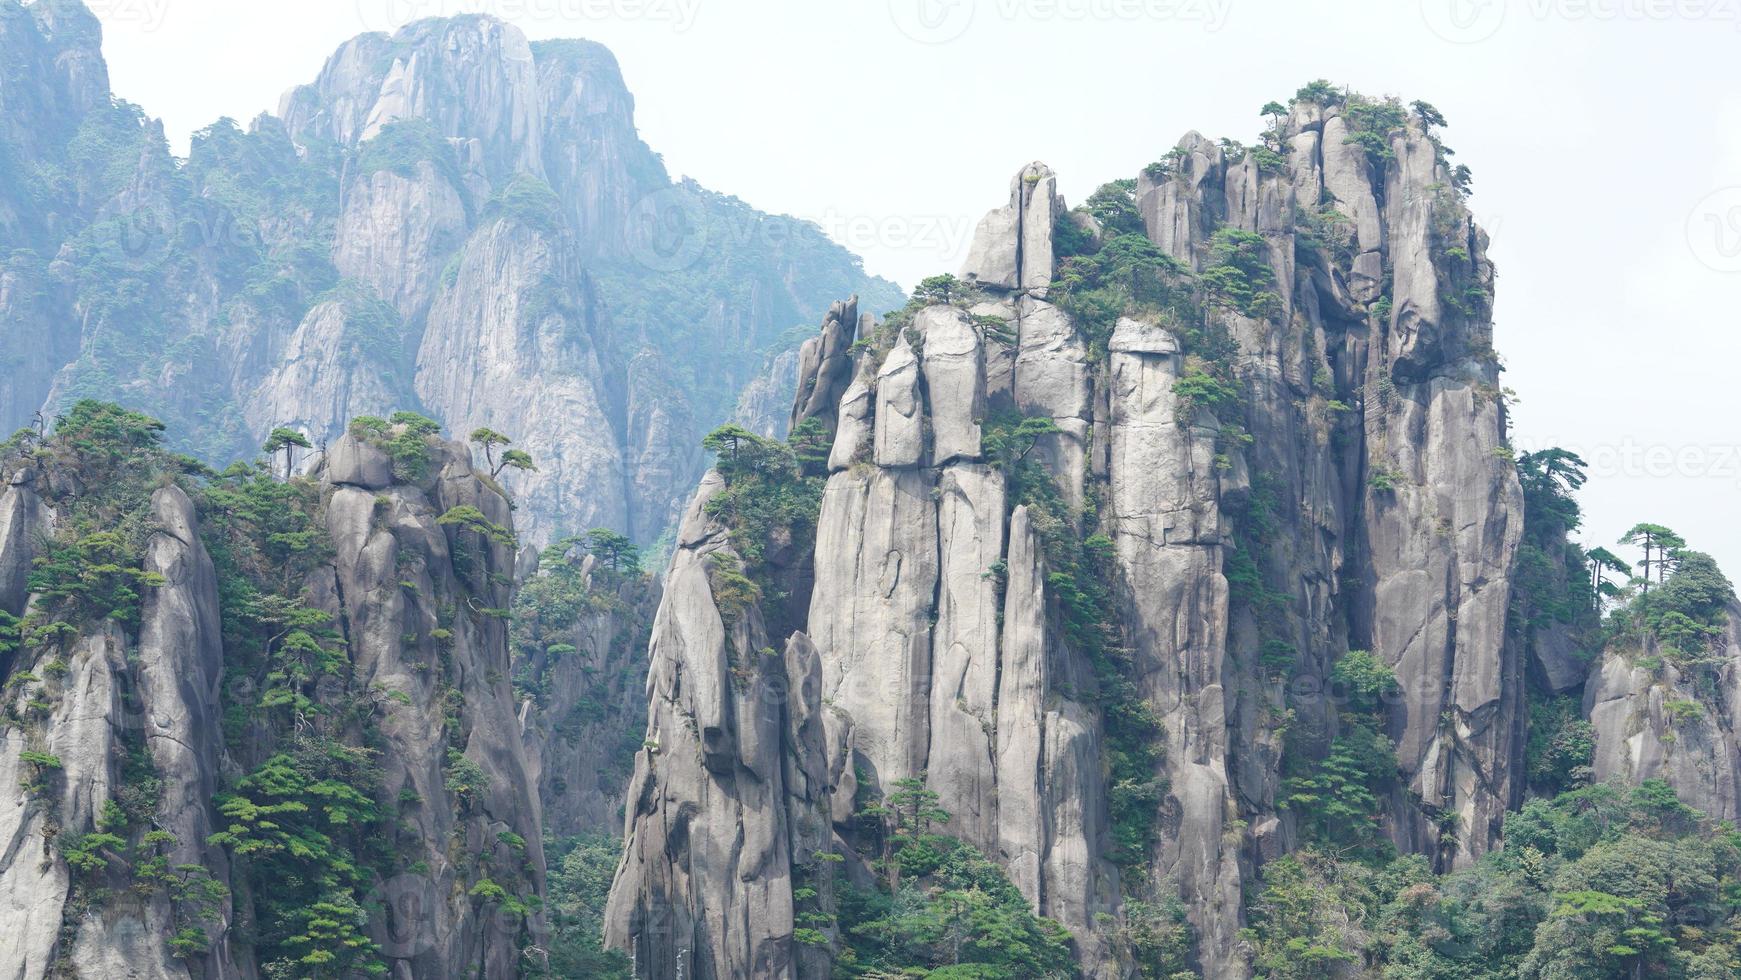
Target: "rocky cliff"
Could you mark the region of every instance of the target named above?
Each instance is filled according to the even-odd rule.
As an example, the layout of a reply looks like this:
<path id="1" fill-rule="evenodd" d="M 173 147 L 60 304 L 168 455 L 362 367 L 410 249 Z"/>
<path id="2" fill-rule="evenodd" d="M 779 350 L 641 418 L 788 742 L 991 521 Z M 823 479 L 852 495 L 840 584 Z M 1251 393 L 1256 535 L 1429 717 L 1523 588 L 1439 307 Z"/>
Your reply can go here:
<path id="1" fill-rule="evenodd" d="M 1574 541 L 1584 462 L 1566 451 L 1513 452 L 1491 321 L 1495 276 L 1435 108 L 1308 85 L 1268 117 L 1256 145 L 1189 134 L 1159 160 L 1070 208 L 1045 164 L 1026 164 L 982 222 L 959 273 L 928 278 L 901 308 L 820 232 L 671 177 L 633 130 L 633 103 L 608 52 L 584 41 L 537 42 L 486 16 L 433 20 L 352 40 L 249 130 L 218 122 L 178 161 L 141 110 L 110 98 L 95 19 L 75 0 L 1 1 L 0 216 L 0 424 L 23 425 L 0 455 L 0 976 L 473 976 L 1141 978 L 1283 976 L 1732 976 L 1741 970 L 1741 856 L 1722 822 L 1741 819 L 1741 606 L 1716 564 L 1660 525 L 1638 525 L 1644 571 Z M 527 460 L 443 439 L 443 424 L 507 432 Z M 662 579 L 642 574 L 639 548 L 670 528 L 672 553 Z"/>
<path id="2" fill-rule="evenodd" d="M 862 818 L 865 801 L 911 800 L 917 784 L 947 811 L 945 832 L 994 860 L 1033 911 L 1066 927 L 1089 974 L 1114 977 L 1160 965 L 1138 940 L 1137 912 L 1182 899 L 1194 947 L 1184 967 L 1218 978 L 1247 975 L 1243 891 L 1263 863 L 1298 846 L 1310 817 L 1289 801 L 1353 728 L 1378 727 L 1395 747 L 1395 771 L 1380 780 L 1382 836 L 1451 870 L 1495 847 L 1503 813 L 1522 799 L 1521 643 L 1506 628 L 1524 512 L 1491 345 L 1492 268 L 1459 191 L 1464 181 L 1424 117 L 1389 102 L 1303 91 L 1253 149 L 1190 134 L 1164 159 L 1070 211 L 1042 163 L 1016 173 L 1007 203 L 986 215 L 961 275 L 927 281 L 914 303 L 882 325 L 836 315 L 802 352 L 794 424 L 814 418 L 830 442 L 814 529 L 813 589 L 793 637 L 733 636 L 719 625 L 720 588 L 697 568 L 735 511 L 705 504 L 723 482 L 713 477 L 693 507 L 655 632 L 649 741 L 638 762 L 607 939 L 637 953 L 638 976 L 806 976 L 795 950 L 861 956 L 849 928 L 794 945 L 792 863 L 812 807 L 827 806 L 845 866 L 890 861 Z M 792 713 L 822 719 L 822 784 L 781 782 L 816 767 L 815 748 L 786 725 L 744 719 L 749 691 L 729 685 L 729 651 L 787 647 L 748 669 L 804 691 L 810 668 L 791 651 L 817 651 L 820 692 Z M 1352 650 L 1369 651 L 1396 685 L 1370 723 L 1336 688 L 1336 666 Z M 729 911 L 770 905 L 747 929 Z M 755 840 L 754 877 L 739 849 Z"/>
<path id="3" fill-rule="evenodd" d="M 0 967 L 9 976 L 253 977 L 341 970 L 428 976 L 518 976 L 545 881 L 538 793 L 521 745 L 509 683 L 506 615 L 514 556 L 508 500 L 458 445 L 403 428 L 343 435 L 310 477 L 287 482 L 245 466 L 201 477 L 160 449 L 153 419 L 81 401 L 47 440 L 7 449 L 0 646 L 8 655 L 0 801 L 0 903 L 6 924 Z"/>
<path id="4" fill-rule="evenodd" d="M 168 422 L 175 445 L 218 465 L 252 452 L 273 427 L 293 427 L 317 446 L 338 439 L 350 418 L 408 408 L 435 417 L 458 435 L 486 426 L 514 436 L 539 466 L 502 475 L 522 501 L 521 528 L 532 541 L 604 525 L 649 542 L 676 521 L 682 500 L 703 470 L 700 435 L 726 418 L 795 325 L 813 320 L 837 294 L 862 290 L 884 309 L 902 301 L 893 284 L 865 276 L 855 259 L 805 222 L 765 214 L 687 181 L 675 182 L 634 130 L 633 102 L 610 51 L 586 41 L 529 42 L 516 28 L 484 16 L 416 22 L 393 35 L 365 34 L 340 47 L 313 82 L 288 92 L 278 111 L 241 128 L 225 119 L 197 133 L 186 161 L 171 157 L 159 128 L 138 108 L 110 97 L 96 20 L 75 0 L 19 4 L 0 4 L 7 91 L 0 105 L 0 160 L 15 175 L 0 196 L 0 235 L 11 251 L 0 271 L 0 321 L 13 356 L 0 369 L 0 430 L 8 432 L 81 397 L 117 397 Z"/>
<path id="5" fill-rule="evenodd" d="M 802 888 L 819 877 L 819 855 L 830 852 L 829 796 L 816 649 L 801 632 L 781 641 L 770 637 L 759 607 L 716 596 L 714 581 L 742 559 L 731 550 L 728 531 L 706 513 L 722 481 L 711 476 L 685 516 L 654 628 L 647 686 L 649 720 L 628 793 L 628 838 L 606 915 L 606 942 L 629 952 L 637 976 L 815 975 L 827 958 L 794 940 Z"/>
<path id="6" fill-rule="evenodd" d="M 1673 788 L 1681 800 L 1715 820 L 1733 822 L 1741 818 L 1741 672 L 1741 612 L 1720 572 L 1702 598 L 1707 610 L 1690 610 L 1693 621 L 1708 618 L 1714 625 L 1697 628 L 1693 635 L 1669 636 L 1647 630 L 1621 629 L 1594 665 L 1583 692 L 1583 710 L 1590 723 L 1594 747 L 1591 776 L 1598 781 L 1640 782 L 1659 778 Z M 1697 555 L 1683 561 L 1682 570 L 1654 595 L 1674 601 L 1677 585 L 1715 568 L 1707 556 Z"/>

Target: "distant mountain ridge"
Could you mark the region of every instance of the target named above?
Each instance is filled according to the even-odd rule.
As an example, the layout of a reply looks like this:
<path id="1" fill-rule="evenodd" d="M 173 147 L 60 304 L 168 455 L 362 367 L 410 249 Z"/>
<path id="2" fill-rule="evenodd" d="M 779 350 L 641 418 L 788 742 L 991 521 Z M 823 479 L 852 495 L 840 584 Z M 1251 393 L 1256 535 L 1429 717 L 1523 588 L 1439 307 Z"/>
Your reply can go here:
<path id="1" fill-rule="evenodd" d="M 415 22 L 392 34 L 364 34 L 340 46 L 316 77 L 244 129 L 225 119 L 195 134 L 187 160 L 170 155 L 160 124 L 110 94 L 98 21 L 74 0 L 0 1 L 0 167 L 20 176 L 0 189 L 0 296 L 0 428 L 9 432 L 86 395 L 118 400 L 167 421 L 180 449 L 217 466 L 252 454 L 272 427 L 293 426 L 319 446 L 341 434 L 348 418 L 413 409 L 462 434 L 484 425 L 519 439 L 540 470 L 505 474 L 531 539 L 608 524 L 646 542 L 671 525 L 704 464 L 700 434 L 732 416 L 745 386 L 788 391 L 792 379 L 758 377 L 794 339 L 792 327 L 816 322 L 835 296 L 861 292 L 869 309 L 891 309 L 904 299 L 895 284 L 865 275 L 857 259 L 808 223 L 768 214 L 670 175 L 634 130 L 634 102 L 608 49 L 580 39 L 531 43 L 515 27 L 481 15 Z M 771 432 L 784 418 L 742 420 Z"/>

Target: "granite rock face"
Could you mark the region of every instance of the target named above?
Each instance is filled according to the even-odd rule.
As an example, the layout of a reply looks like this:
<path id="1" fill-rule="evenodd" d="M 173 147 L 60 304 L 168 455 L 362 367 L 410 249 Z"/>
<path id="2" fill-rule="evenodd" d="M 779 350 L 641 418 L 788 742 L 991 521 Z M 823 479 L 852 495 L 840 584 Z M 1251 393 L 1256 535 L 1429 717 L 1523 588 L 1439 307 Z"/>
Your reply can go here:
<path id="1" fill-rule="evenodd" d="M 959 277 L 987 288 L 1030 292 L 1042 298 L 1051 282 L 1055 266 L 1053 240 L 1055 228 L 1065 211 L 1063 199 L 1057 192 L 1055 175 L 1044 163 L 1034 162 L 1012 177 L 1009 204 L 988 213 L 979 224 L 968 256 Z"/>
<path id="2" fill-rule="evenodd" d="M 244 920 L 256 914 L 232 849 L 207 842 L 234 820 L 217 809 L 239 776 L 282 748 L 228 701 L 240 691 L 224 677 L 247 655 L 228 648 L 218 574 L 207 541 L 231 543 L 203 525 L 200 502 L 179 483 L 168 481 L 149 496 L 137 619 L 66 622 L 72 633 L 56 641 L 24 640 L 10 665 L 5 731 L 0 741 L 0 839 L 6 842 L 0 862 L 0 973 L 15 977 L 97 976 L 248 978 L 262 973 Z M 464 446 L 432 443 L 429 472 L 406 480 L 376 447 L 347 434 L 313 480 L 320 518 L 316 533 L 332 558 L 303 585 L 307 603 L 340 625 L 349 675 L 317 684 L 305 721 L 365 705 L 377 715 L 371 756 L 381 769 L 381 807 L 397 814 L 383 843 L 421 871 L 376 883 L 382 909 L 368 929 L 397 975 L 519 976 L 522 966 L 521 925 L 490 913 L 468 895 L 477 871 L 455 855 L 488 855 L 494 880 L 512 895 L 543 895 L 539 788 L 524 754 L 507 675 L 507 627 L 500 618 L 455 610 L 508 606 L 514 550 L 437 523 L 451 509 L 468 506 L 507 528 L 513 523 L 507 499 L 472 468 Z M 60 533 L 81 477 L 52 460 L 18 463 L 0 502 L 0 606 L 15 615 L 46 601 L 13 575 Z M 197 919 L 168 892 L 131 877 L 153 848 L 181 877 L 222 886 Z M 70 844 L 98 831 L 136 835 L 147 830 L 162 836 L 102 845 L 106 865 L 73 867 Z M 483 784 L 461 795 L 448 778 L 458 755 L 478 764 Z M 168 939 L 192 927 L 210 950 L 191 959 L 174 955 Z M 118 806 L 149 808 L 151 826 L 130 829 Z"/>
<path id="3" fill-rule="evenodd" d="M 630 486 L 622 447 L 615 440 L 598 438 L 616 409 L 606 380 L 614 355 L 590 329 L 594 322 L 592 296 L 583 290 L 560 284 L 583 281 L 561 239 L 525 222 L 504 218 L 477 230 L 460 258 L 451 288 L 434 300 L 417 357 L 415 386 L 422 402 L 440 417 L 466 419 L 464 432 L 474 425 L 517 433 L 516 443 L 538 460 L 538 471 L 504 476 L 503 481 L 520 499 L 543 499 L 547 527 L 574 529 L 631 526 Z M 596 488 L 589 494 L 572 493 L 578 487 Z"/>
<path id="4" fill-rule="evenodd" d="M 15 70 L 0 103 L 0 141 L 21 159 L 51 153 L 74 134 L 87 116 L 107 105 L 109 97 L 109 78 L 101 52 L 101 24 L 82 4 L 60 3 L 8 4 L 0 7 L 0 49 Z M 9 179 L 0 190 L 0 233 L 9 242 L 40 242 L 53 237 L 53 214 L 44 212 L 24 181 Z"/>
<path id="5" fill-rule="evenodd" d="M 9 729 L 0 748 L 0 774 L 10 778 L 0 790 L 0 836 L 10 857 L 0 872 L 0 906 L 10 927 L 0 941 L 0 964 L 9 974 L 33 980 L 51 976 L 61 955 L 60 938 L 67 919 L 72 880 L 70 869 L 51 844 L 60 832 L 94 828 L 103 802 L 117 791 L 116 746 L 119 732 L 128 724 L 115 677 L 125 671 L 125 638 L 112 628 L 78 638 L 65 659 L 68 670 L 56 683 L 65 685 L 52 712 L 37 733 Z M 147 977 L 185 976 L 185 971 L 173 972 L 164 950 L 142 965 Z M 72 922 L 75 935 L 103 928 L 101 920 L 87 915 Z M 39 753 L 59 760 L 58 770 L 32 763 L 27 753 Z M 27 684 L 14 694 L 17 709 L 41 691 L 31 692 Z M 51 779 L 61 786 L 58 800 L 40 800 Z"/>
<path id="6" fill-rule="evenodd" d="M 803 633 L 794 633 L 776 653 L 757 608 L 722 611 L 711 580 L 713 562 L 733 559 L 725 531 L 705 514 L 705 503 L 724 486 L 711 474 L 686 513 L 653 629 L 647 691 L 649 715 L 645 745 L 637 755 L 627 803 L 625 848 L 606 909 L 605 942 L 630 954 L 636 976 L 683 976 L 706 980 L 815 977 L 820 953 L 795 941 L 794 891 L 804 880 L 818 879 L 816 854 L 829 847 L 830 784 L 826 769 L 816 648 Z"/>
<path id="7" fill-rule="evenodd" d="M 331 486 L 325 495 L 326 530 L 336 555 L 330 571 L 309 582 L 313 601 L 346 625 L 356 685 L 405 695 L 386 697 L 382 706 L 384 792 L 391 798 L 424 801 L 401 812 L 397 846 L 419 856 L 428 869 L 412 888 L 384 890 L 390 921 L 397 923 L 389 948 L 414 975 L 465 970 L 495 977 L 517 976 L 522 967 L 517 928 L 465 898 L 470 871 L 450 854 L 448 842 L 457 842 L 460 854 L 487 854 L 493 877 L 511 894 L 543 894 L 542 821 L 535 774 L 525 756 L 510 683 L 507 625 L 501 617 L 455 614 L 454 610 L 509 607 L 515 556 L 512 546 L 437 524 L 437 519 L 458 507 L 474 507 L 497 527 L 514 526 L 508 499 L 472 468 L 469 450 L 457 443 L 441 443 L 427 477 L 371 491 L 352 485 Z M 456 754 L 477 765 L 487 778 L 476 796 L 461 800 L 447 777 Z M 443 685 L 461 693 L 457 737 L 450 737 L 443 715 L 453 709 Z M 361 443 L 346 450 L 351 456 L 380 452 Z M 506 834 L 525 841 L 523 851 L 507 842 Z"/>
<path id="8" fill-rule="evenodd" d="M 867 332 L 872 319 L 868 313 L 861 317 L 858 311 L 858 298 L 854 296 L 843 303 L 837 302 L 830 307 L 819 335 L 806 340 L 799 349 L 796 366 L 797 386 L 787 430 L 795 429 L 804 419 L 815 418 L 831 433 L 836 429 L 838 406 L 852 380 L 854 365 L 850 350 L 857 337 Z"/>
<path id="9" fill-rule="evenodd" d="M 1717 821 L 1741 820 L 1741 736 L 1736 727 L 1741 715 L 1741 608 L 1732 603 L 1727 610 L 1727 625 L 1712 646 L 1717 663 L 1700 669 L 1710 677 L 1702 684 L 1671 662 L 1666 662 L 1653 643 L 1648 650 L 1616 643 L 1607 650 L 1584 688 L 1584 711 L 1595 731 L 1594 779 L 1635 784 L 1647 779 L 1662 779 L 1674 788 L 1681 801 Z M 1655 663 L 1641 662 L 1655 654 Z"/>
<path id="10" fill-rule="evenodd" d="M 200 539 L 193 502 L 177 487 L 167 487 L 152 495 L 151 518 L 160 529 L 148 540 L 143 569 L 164 579 L 145 595 L 136 637 L 111 624 L 89 627 L 70 642 L 70 651 L 20 649 L 16 676 L 38 678 L 15 686 L 8 714 L 34 722 L 7 726 L 0 765 L 11 778 L 0 801 L 0 836 L 8 842 L 0 869 L 0 914 L 10 926 L 0 944 L 0 964 L 10 976 L 48 977 L 67 967 L 89 976 L 117 970 L 140 977 L 189 977 L 187 965 L 171 957 L 163 940 L 172 932 L 170 903 L 160 892 L 135 903 L 83 907 L 72 905 L 74 877 L 55 838 L 92 830 L 121 790 L 122 740 L 141 742 L 161 777 L 155 810 L 159 829 L 172 835 L 168 856 L 174 865 L 205 868 L 216 881 L 228 881 L 225 853 L 203 846 L 213 827 L 211 808 L 218 772 L 218 691 L 222 656 L 215 574 Z M 0 546 L 0 563 L 28 560 L 53 529 L 53 504 L 36 496 L 24 469 L 0 501 L 17 533 Z M 219 949 L 209 965 L 212 976 L 238 975 L 226 949 Z M 206 926 L 209 935 L 222 937 L 230 926 L 227 902 Z M 22 592 L 0 596 L 11 611 L 22 612 Z M 33 760 L 57 759 L 52 767 Z"/>
<path id="11" fill-rule="evenodd" d="M 1398 845 L 1450 869 L 1496 846 L 1501 815 L 1521 800 L 1525 645 L 1506 625 L 1524 506 L 1510 459 L 1490 321 L 1493 272 L 1436 139 L 1408 120 L 1382 134 L 1383 156 L 1355 142 L 1346 106 L 1299 105 L 1275 132 L 1281 167 L 1192 134 L 1137 180 L 1130 200 L 1147 242 L 1174 261 L 1200 320 L 1136 312 L 1098 324 L 1078 320 L 1053 280 L 1072 251 L 1122 233 L 1062 204 L 1050 169 L 1032 163 L 1014 177 L 1009 203 L 984 218 L 962 271 L 972 296 L 907 312 L 895 331 L 862 325 L 850 373 L 827 366 L 841 317 L 803 348 L 793 420 L 821 418 L 834 439 L 816 535 L 813 590 L 803 632 L 818 652 L 834 834 L 852 863 L 851 804 L 916 776 L 948 802 L 948 830 L 999 862 L 1036 910 L 1070 927 L 1087 973 L 1122 977 L 1130 967 L 1116 937 L 1124 903 L 1147 886 L 1179 890 L 1205 977 L 1246 977 L 1242 898 L 1259 866 L 1296 845 L 1296 816 L 1281 803 L 1282 729 L 1292 752 L 1327 753 L 1344 707 L 1325 692 L 1334 663 L 1350 649 L 1370 649 L 1394 670 L 1402 694 L 1382 709 L 1401 767 L 1383 827 Z M 1129 682 L 1156 723 L 1157 842 L 1132 875 L 1111 860 L 1106 711 L 1092 662 L 1066 638 L 1044 535 L 1059 517 L 1025 497 L 986 442 L 987 425 L 1037 417 L 1053 421 L 1028 450 L 1050 475 L 1065 512 L 1104 534 L 1113 599 L 1107 622 L 1129 654 Z M 677 873 L 671 860 L 649 861 L 644 827 L 696 812 L 688 796 L 652 795 L 632 820 L 618 890 L 639 893 Z M 673 615 L 668 596 L 659 643 L 711 650 L 717 629 Z M 1199 398 L 1207 337 L 1222 340 L 1232 392 L 1215 402 Z M 683 916 L 733 904 L 690 876 L 673 904 Z M 750 964 L 761 940 L 737 932 L 712 935 L 716 956 Z M 740 806 L 707 847 L 766 834 Z M 690 750 L 646 756 L 649 774 L 690 771 Z M 642 927 L 619 918 L 611 941 L 633 949 Z M 668 964 L 642 963 L 639 976 L 675 976 Z M 1534 656 L 1555 657 L 1551 642 L 1537 638 Z M 683 846 L 702 848 L 691 822 Z M 655 684 L 654 708 L 671 698 Z"/>

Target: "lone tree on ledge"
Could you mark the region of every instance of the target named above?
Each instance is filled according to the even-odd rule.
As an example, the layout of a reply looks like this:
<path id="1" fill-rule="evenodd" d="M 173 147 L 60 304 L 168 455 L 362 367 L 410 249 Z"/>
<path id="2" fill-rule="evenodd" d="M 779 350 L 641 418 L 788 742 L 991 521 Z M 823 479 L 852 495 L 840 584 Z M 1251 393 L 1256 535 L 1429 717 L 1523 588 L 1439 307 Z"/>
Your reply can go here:
<path id="1" fill-rule="evenodd" d="M 277 427 L 272 430 L 262 448 L 264 453 L 271 455 L 281 451 L 284 453 L 284 477 L 287 481 L 291 478 L 293 463 L 293 453 L 295 448 L 311 449 L 312 445 L 306 437 L 296 430 L 284 427 Z"/>
<path id="2" fill-rule="evenodd" d="M 513 440 L 509 437 L 488 427 L 479 427 L 470 434 L 470 441 L 483 446 L 490 475 L 494 479 L 506 468 L 513 468 L 524 471 L 537 471 L 537 467 L 529 453 L 516 449 L 506 449 L 499 461 L 495 458 L 495 447 L 510 445 Z"/>
<path id="3" fill-rule="evenodd" d="M 640 569 L 640 553 L 630 539 L 607 528 L 595 528 L 587 531 L 586 540 L 588 550 L 601 562 L 615 572 L 629 572 L 638 573 Z"/>
<path id="4" fill-rule="evenodd" d="M 1666 526 L 1650 523 L 1640 523 L 1628 530 L 1618 543 L 1643 547 L 1645 558 L 1638 564 L 1642 569 L 1642 592 L 1649 594 L 1651 571 L 1653 564 L 1658 568 L 1658 583 L 1666 580 L 1668 568 L 1674 562 L 1677 555 L 1686 545 L 1686 541 Z"/>

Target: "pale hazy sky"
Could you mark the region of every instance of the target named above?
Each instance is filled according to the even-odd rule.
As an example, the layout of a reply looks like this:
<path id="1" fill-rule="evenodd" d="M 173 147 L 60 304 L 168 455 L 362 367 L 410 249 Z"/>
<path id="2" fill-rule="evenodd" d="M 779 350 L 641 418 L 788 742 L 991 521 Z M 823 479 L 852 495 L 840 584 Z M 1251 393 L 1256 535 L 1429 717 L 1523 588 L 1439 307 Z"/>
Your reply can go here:
<path id="1" fill-rule="evenodd" d="M 179 152 L 190 132 L 225 114 L 246 121 L 310 78 L 343 39 L 426 16 L 485 11 L 517 24 L 533 38 L 589 37 L 613 48 L 636 99 L 641 133 L 672 169 L 765 209 L 813 218 L 877 272 L 909 285 L 925 274 L 956 269 L 976 218 L 1005 197 L 1009 176 L 1030 159 L 1052 164 L 1072 202 L 1159 157 L 1188 129 L 1251 142 L 1261 127 L 1257 108 L 1320 76 L 1369 92 L 1430 100 L 1451 120 L 1445 138 L 1476 174 L 1473 210 L 1491 235 L 1498 268 L 1497 343 L 1519 396 L 1513 433 L 1522 449 L 1564 444 L 1591 461 L 1585 541 L 1607 544 L 1640 519 L 1671 525 L 1741 578 L 1741 166 L 1741 0 L 733 0 L 96 0 L 116 92 L 164 119 Z"/>

